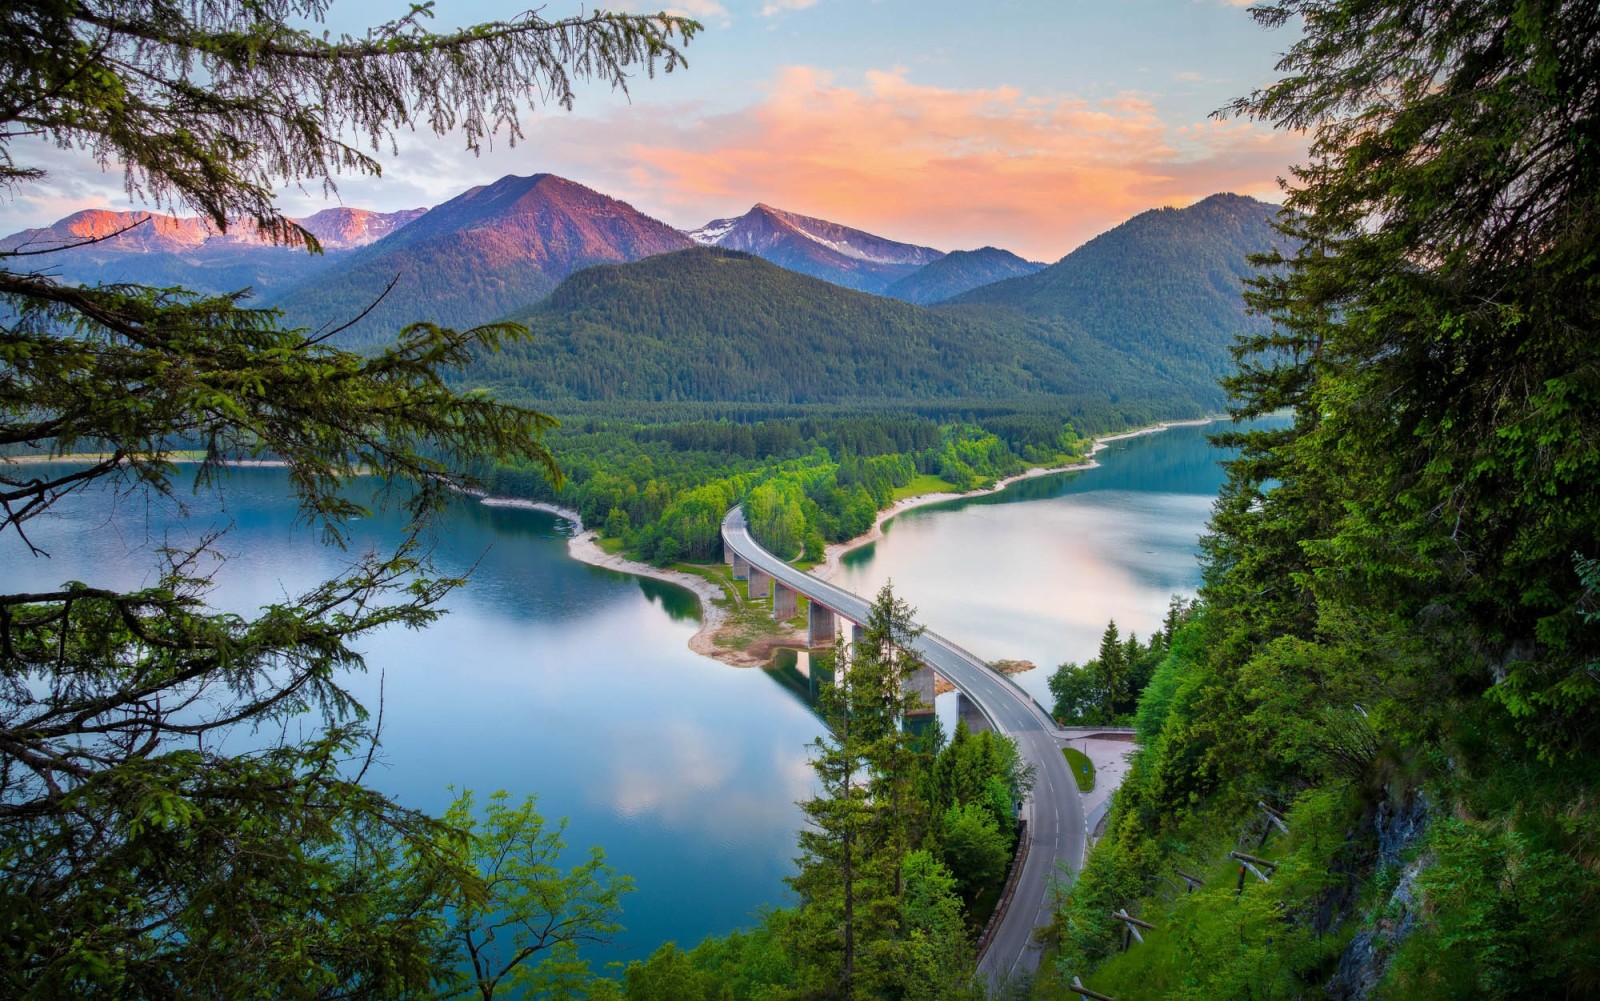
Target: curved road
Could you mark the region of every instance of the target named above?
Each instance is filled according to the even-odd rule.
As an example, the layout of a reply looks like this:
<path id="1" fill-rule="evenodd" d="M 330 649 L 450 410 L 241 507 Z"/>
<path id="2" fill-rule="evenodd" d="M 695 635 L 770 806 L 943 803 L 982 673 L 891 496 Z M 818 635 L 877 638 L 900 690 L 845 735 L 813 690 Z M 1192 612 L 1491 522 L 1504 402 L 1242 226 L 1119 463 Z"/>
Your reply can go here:
<path id="1" fill-rule="evenodd" d="M 1074 778 L 1056 740 L 1053 724 L 1030 696 L 971 655 L 931 631 L 923 631 L 913 651 L 976 704 L 997 730 L 1015 739 L 1022 757 L 1036 767 L 1036 781 L 1026 808 L 1029 851 L 1011 902 L 977 965 L 991 985 L 998 985 L 1014 974 L 1037 970 L 1040 949 L 1033 943 L 1033 930 L 1051 922 L 1049 880 L 1060 862 L 1077 871 L 1082 861 L 1086 835 L 1084 814 Z M 723 520 L 724 543 L 749 563 L 791 588 L 854 622 L 865 623 L 870 601 L 794 568 L 763 549 L 749 533 L 742 510 L 735 508 Z"/>

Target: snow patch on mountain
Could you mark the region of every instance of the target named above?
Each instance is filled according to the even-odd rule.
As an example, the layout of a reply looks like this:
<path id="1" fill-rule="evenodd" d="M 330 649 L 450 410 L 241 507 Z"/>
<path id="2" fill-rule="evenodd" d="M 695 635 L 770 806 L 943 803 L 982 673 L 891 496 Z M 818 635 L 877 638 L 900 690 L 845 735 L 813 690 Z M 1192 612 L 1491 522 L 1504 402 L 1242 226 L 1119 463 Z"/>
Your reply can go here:
<path id="1" fill-rule="evenodd" d="M 739 218 L 715 220 L 698 229 L 690 231 L 686 234 L 698 244 L 704 246 L 720 245 L 720 241 L 741 222 Z"/>

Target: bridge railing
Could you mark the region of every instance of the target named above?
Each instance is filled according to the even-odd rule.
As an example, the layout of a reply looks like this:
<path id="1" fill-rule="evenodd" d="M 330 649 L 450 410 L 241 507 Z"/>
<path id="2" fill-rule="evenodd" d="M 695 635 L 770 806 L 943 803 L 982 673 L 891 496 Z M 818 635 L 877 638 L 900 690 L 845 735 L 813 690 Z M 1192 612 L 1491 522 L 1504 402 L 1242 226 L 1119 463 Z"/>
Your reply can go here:
<path id="1" fill-rule="evenodd" d="M 1003 680 L 1034 705 L 1047 721 L 1054 723 L 1054 719 L 1033 694 L 1025 689 L 1011 676 L 994 668 L 990 662 L 979 657 L 963 647 L 938 634 L 928 633 L 950 649 L 982 667 Z"/>

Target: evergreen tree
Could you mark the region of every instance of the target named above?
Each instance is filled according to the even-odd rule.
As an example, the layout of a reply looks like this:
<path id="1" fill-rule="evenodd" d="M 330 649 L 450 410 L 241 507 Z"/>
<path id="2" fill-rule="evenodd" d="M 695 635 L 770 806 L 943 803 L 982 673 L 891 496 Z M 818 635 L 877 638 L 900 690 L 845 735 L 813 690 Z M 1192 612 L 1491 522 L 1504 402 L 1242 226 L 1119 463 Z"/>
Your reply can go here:
<path id="1" fill-rule="evenodd" d="M 483 893 L 482 878 L 445 846 L 453 831 L 362 786 L 361 752 L 374 738 L 366 713 L 342 687 L 341 672 L 364 665 L 355 643 L 374 627 L 426 625 L 455 580 L 432 578 L 409 539 L 395 553 L 359 559 L 348 573 L 247 619 L 208 608 L 204 552 L 153 552 L 152 586 L 129 592 L 71 581 L 47 593 L 0 594 L 0 994 L 11 997 L 398 996 L 424 991 L 445 974 L 433 949 L 443 901 Z M 497 130 L 516 140 L 522 109 L 547 97 L 569 105 L 576 79 L 625 85 L 632 70 L 676 67 L 694 21 L 600 14 L 547 22 L 535 14 L 442 35 L 427 32 L 428 4 L 361 37 L 332 37 L 301 25 L 324 18 L 327 0 L 219 0 L 202 4 L 85 0 L 62 4 L 17 0 L 0 15 L 0 184 L 21 187 L 46 176 L 21 153 L 74 147 L 124 172 L 128 188 L 164 207 L 198 209 L 220 230 L 248 221 L 270 238 L 315 251 L 315 241 L 276 207 L 279 186 L 380 170 L 370 153 L 407 127 L 461 132 L 471 150 Z M 542 414 L 448 388 L 440 372 L 520 333 L 504 323 L 462 332 L 417 324 L 365 357 L 329 346 L 334 331 L 283 330 L 275 313 L 248 308 L 243 293 L 215 296 L 136 286 L 72 287 L 52 277 L 42 249 L 0 254 L 0 449 L 95 456 L 72 467 L 0 465 L 0 528 L 27 540 L 27 525 L 66 494 L 93 484 L 176 494 L 175 449 L 202 450 L 197 486 L 223 484 L 226 458 L 264 456 L 283 461 L 305 517 L 339 542 L 345 522 L 363 510 L 341 492 L 341 481 L 362 467 L 408 497 L 417 526 L 496 461 L 561 477 L 540 438 L 553 422 Z M 407 876 L 367 861 L 398 839 L 420 859 Z"/>
<path id="2" fill-rule="evenodd" d="M 1109 722 L 1114 716 L 1117 706 L 1127 699 L 1128 667 L 1126 649 L 1121 642 L 1115 620 L 1110 620 L 1102 636 L 1098 655 L 1095 661 L 1099 689 L 1102 694 L 1102 714 L 1105 718 L 1102 722 Z"/>
<path id="3" fill-rule="evenodd" d="M 914 795 L 917 753 L 903 727 L 904 715 L 914 708 L 915 695 L 903 683 L 919 665 L 909 648 L 919 631 L 912 625 L 911 611 L 885 584 L 876 597 L 861 637 L 844 651 L 845 664 L 819 696 L 819 709 L 830 731 L 814 743 L 813 764 L 821 788 L 818 796 L 801 805 L 810 827 L 800 832 L 799 873 L 789 881 L 800 897 L 798 952 L 807 960 L 807 973 L 820 989 L 841 998 L 864 997 L 890 987 L 901 967 L 902 862 L 910 848 L 909 833 L 921 804 Z"/>

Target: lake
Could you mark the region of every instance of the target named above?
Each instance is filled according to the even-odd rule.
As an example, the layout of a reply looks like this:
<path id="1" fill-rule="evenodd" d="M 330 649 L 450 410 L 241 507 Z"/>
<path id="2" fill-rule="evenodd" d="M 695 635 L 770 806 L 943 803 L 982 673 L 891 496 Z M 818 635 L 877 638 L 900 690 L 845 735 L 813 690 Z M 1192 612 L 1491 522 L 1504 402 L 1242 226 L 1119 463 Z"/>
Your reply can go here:
<path id="1" fill-rule="evenodd" d="M 423 632 L 379 632 L 363 643 L 370 670 L 351 686 L 370 707 L 383 702 L 382 756 L 370 780 L 408 805 L 438 812 L 450 801 L 449 786 L 537 795 L 545 817 L 566 817 L 574 861 L 594 843 L 639 886 L 625 901 L 625 930 L 613 948 L 589 952 L 593 965 L 645 956 L 667 938 L 686 946 L 751 922 L 759 907 L 785 904 L 801 815 L 795 803 L 812 791 L 806 748 L 821 725 L 778 673 L 728 667 L 687 650 L 699 615 L 695 598 L 676 588 L 575 563 L 565 555 L 571 525 L 543 512 L 465 503 L 439 522 L 430 542 L 444 571 L 473 569 L 470 583 L 447 599 L 450 614 Z M 1047 673 L 1056 663 L 1093 656 L 1108 617 L 1144 636 L 1159 626 L 1171 594 L 1191 595 L 1198 584 L 1196 542 L 1222 478 L 1202 428 L 1177 428 L 1110 444 L 1095 470 L 1030 479 L 996 494 L 917 509 L 890 521 L 885 539 L 848 557 L 839 582 L 868 595 L 888 579 L 934 629 L 985 657 L 1030 659 L 1041 666 L 1018 680 L 1048 706 Z M 216 604 L 243 612 L 299 593 L 349 561 L 350 554 L 322 546 L 315 531 L 297 522 L 281 470 L 233 469 L 223 496 L 181 494 L 186 507 L 101 493 L 72 496 L 29 530 L 50 559 L 33 558 L 13 535 L 0 540 L 0 563 L 10 591 L 52 588 L 68 580 L 124 589 L 153 581 L 149 547 L 224 528 Z M 381 513 L 352 525 L 350 553 L 392 545 L 404 527 L 399 514 Z"/>
<path id="2" fill-rule="evenodd" d="M 1219 462 L 1225 455 L 1205 438 L 1226 424 L 1178 427 L 1110 442 L 1097 454 L 1098 468 L 1020 480 L 1000 492 L 912 509 L 886 523 L 884 538 L 847 554 L 835 584 L 869 595 L 888 582 L 931 629 L 984 658 L 1030 660 L 1038 667 L 1015 678 L 1047 708 L 1053 704 L 1047 677 L 1061 662 L 1083 662 L 1095 656 L 1108 621 L 1115 620 L 1124 639 L 1131 629 L 1144 638 L 1161 627 L 1172 595 L 1192 599 L 1200 583 L 1199 539 L 1224 478 Z M 940 718 L 951 718 L 951 711 L 941 704 Z"/>

